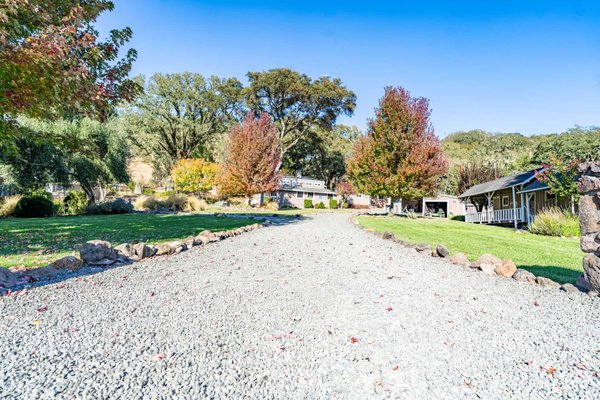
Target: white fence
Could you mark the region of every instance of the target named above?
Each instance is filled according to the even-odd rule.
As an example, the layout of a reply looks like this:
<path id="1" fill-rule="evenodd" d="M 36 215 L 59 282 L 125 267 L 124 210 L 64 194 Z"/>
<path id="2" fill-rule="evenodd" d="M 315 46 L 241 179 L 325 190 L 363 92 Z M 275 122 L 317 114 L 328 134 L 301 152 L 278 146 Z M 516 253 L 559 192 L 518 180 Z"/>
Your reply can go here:
<path id="1" fill-rule="evenodd" d="M 507 209 L 488 211 L 480 212 L 476 213 L 466 214 L 465 219 L 466 222 L 475 223 L 507 223 L 515 221 L 524 222 L 524 212 L 522 208 L 515 209 Z"/>

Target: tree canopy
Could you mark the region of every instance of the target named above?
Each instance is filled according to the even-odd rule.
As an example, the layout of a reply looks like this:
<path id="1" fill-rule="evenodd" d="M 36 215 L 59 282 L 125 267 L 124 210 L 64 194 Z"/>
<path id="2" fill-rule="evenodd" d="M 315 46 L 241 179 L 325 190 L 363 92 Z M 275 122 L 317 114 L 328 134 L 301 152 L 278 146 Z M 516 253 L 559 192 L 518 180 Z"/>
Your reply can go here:
<path id="1" fill-rule="evenodd" d="M 136 148 L 150 160 L 161 174 L 166 176 L 177 161 L 182 159 L 199 158 L 213 160 L 218 152 L 217 145 L 221 137 L 236 120 L 241 111 L 241 84 L 236 78 L 221 78 L 213 76 L 208 79 L 197 73 L 184 72 L 173 74 L 155 74 L 146 82 L 144 93 L 124 113 L 123 122 L 129 138 Z"/>
<path id="2" fill-rule="evenodd" d="M 104 0 L 7 0 L 0 10 L 0 111 L 3 116 L 0 120 L 0 143 L 11 144 L 11 139 L 21 134 L 15 119 L 21 114 L 42 119 L 68 118 L 82 114 L 103 120 L 107 119 L 118 102 L 134 98 L 139 87 L 127 77 L 137 54 L 134 49 L 129 49 L 124 57 L 119 60 L 119 49 L 126 44 L 132 35 L 131 29 L 112 30 L 107 40 L 103 42 L 98 41 L 98 33 L 92 25 L 100 14 L 113 9 L 113 2 Z"/>
<path id="3" fill-rule="evenodd" d="M 356 95 L 345 87 L 339 78 L 321 77 L 314 80 L 308 76 L 286 68 L 279 68 L 266 71 L 248 73 L 249 86 L 244 90 L 247 106 L 256 113 L 265 113 L 269 115 L 277 128 L 281 162 L 287 152 L 307 137 L 313 129 L 318 128 L 328 130 L 332 129 L 339 115 L 352 115 L 356 104 Z M 279 163 L 277 170 L 283 165 Z"/>
<path id="4" fill-rule="evenodd" d="M 368 134 L 357 142 L 354 155 L 348 163 L 348 172 L 353 183 L 359 192 L 377 196 L 381 195 L 393 198 L 414 199 L 433 194 L 438 187 L 439 179 L 447 170 L 447 164 L 439 140 L 435 135 L 430 119 L 429 101 L 424 97 L 413 98 L 408 91 L 400 87 L 387 87 L 373 119 L 369 121 Z"/>

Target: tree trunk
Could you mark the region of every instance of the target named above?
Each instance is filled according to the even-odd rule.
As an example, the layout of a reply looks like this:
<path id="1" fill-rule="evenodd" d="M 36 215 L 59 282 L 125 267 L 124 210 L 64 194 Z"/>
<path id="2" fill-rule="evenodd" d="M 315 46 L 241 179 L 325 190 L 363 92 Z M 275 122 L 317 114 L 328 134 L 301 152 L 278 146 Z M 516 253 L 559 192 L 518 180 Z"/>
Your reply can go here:
<path id="1" fill-rule="evenodd" d="M 95 204 L 95 198 L 92 187 L 88 185 L 81 184 L 82 189 L 85 193 L 88 199 L 88 205 L 92 205 Z"/>

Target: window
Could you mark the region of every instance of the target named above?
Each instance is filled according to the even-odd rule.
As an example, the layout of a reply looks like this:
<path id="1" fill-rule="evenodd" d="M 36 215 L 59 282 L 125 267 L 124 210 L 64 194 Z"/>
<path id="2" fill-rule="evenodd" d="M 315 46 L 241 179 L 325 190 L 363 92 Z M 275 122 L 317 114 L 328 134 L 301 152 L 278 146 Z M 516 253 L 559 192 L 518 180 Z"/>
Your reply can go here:
<path id="1" fill-rule="evenodd" d="M 302 192 L 297 192 L 297 198 L 303 198 L 304 193 Z"/>
<path id="2" fill-rule="evenodd" d="M 502 205 L 503 209 L 505 207 L 509 207 L 510 203 L 509 200 L 509 196 L 502 196 Z"/>
<path id="3" fill-rule="evenodd" d="M 307 195 L 308 198 L 312 198 L 313 197 L 313 193 L 308 192 Z"/>
<path id="4" fill-rule="evenodd" d="M 333 194 L 328 194 L 328 198 L 329 200 L 333 199 Z"/>

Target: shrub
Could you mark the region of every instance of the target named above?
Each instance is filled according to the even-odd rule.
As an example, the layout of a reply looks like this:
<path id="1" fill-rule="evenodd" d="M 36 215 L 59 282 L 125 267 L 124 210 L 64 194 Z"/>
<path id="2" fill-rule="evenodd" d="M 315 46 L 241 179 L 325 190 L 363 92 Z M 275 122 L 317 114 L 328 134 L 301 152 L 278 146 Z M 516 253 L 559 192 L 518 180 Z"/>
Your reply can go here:
<path id="1" fill-rule="evenodd" d="M 64 198 L 63 203 L 62 213 L 67 214 L 75 215 L 84 213 L 86 211 L 88 204 L 88 200 L 85 192 L 81 191 L 69 191 Z"/>
<path id="2" fill-rule="evenodd" d="M 194 196 L 188 196 L 186 199 L 185 205 L 184 206 L 184 210 L 190 212 L 196 212 L 205 210 L 208 206 L 207 202 L 204 200 Z"/>
<path id="3" fill-rule="evenodd" d="M 407 214 L 406 214 L 409 219 L 417 219 L 418 217 L 417 213 L 416 213 L 413 211 L 408 211 Z"/>
<path id="4" fill-rule="evenodd" d="M 156 210 L 162 207 L 162 203 L 153 196 L 140 196 L 135 199 L 133 206 L 137 210 Z"/>
<path id="5" fill-rule="evenodd" d="M 579 222 L 578 218 L 568 211 L 553 207 L 551 208 L 545 209 L 536 215 L 534 222 L 529 227 L 529 232 L 536 234 L 552 236 L 564 236 L 575 237 L 580 235 Z"/>
<path id="6" fill-rule="evenodd" d="M 0 206 L 0 217 L 9 217 L 14 216 L 17 204 L 21 198 L 21 195 L 17 195 L 15 196 L 6 197 Z"/>
<path id="7" fill-rule="evenodd" d="M 350 204 L 347 202 L 343 202 L 342 204 L 342 208 L 345 209 L 346 209 L 350 208 Z"/>
<path id="8" fill-rule="evenodd" d="M 324 209 L 326 208 L 324 203 L 322 201 L 318 203 L 315 207 L 317 209 Z"/>
<path id="9" fill-rule="evenodd" d="M 174 194 L 169 194 L 162 202 L 166 208 L 168 208 L 174 211 L 179 211 L 183 210 L 186 204 L 187 197 L 185 196 L 186 195 L 173 193 Z"/>
<path id="10" fill-rule="evenodd" d="M 100 203 L 87 207 L 87 213 L 93 215 L 125 214 L 131 212 L 134 208 L 132 204 L 128 202 L 121 198 L 120 198 L 110 202 Z"/>
<path id="11" fill-rule="evenodd" d="M 338 207 L 338 203 L 336 199 L 330 199 L 329 202 L 329 208 L 332 209 L 337 209 Z"/>
<path id="12" fill-rule="evenodd" d="M 14 212 L 15 217 L 22 218 L 29 218 L 48 217 L 53 215 L 54 209 L 54 204 L 49 193 L 37 191 L 30 194 L 24 195 L 17 203 Z"/>
<path id="13" fill-rule="evenodd" d="M 313 203 L 313 201 L 309 199 L 304 199 L 304 208 L 314 208 Z"/>

